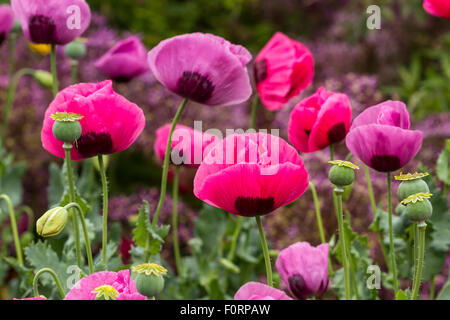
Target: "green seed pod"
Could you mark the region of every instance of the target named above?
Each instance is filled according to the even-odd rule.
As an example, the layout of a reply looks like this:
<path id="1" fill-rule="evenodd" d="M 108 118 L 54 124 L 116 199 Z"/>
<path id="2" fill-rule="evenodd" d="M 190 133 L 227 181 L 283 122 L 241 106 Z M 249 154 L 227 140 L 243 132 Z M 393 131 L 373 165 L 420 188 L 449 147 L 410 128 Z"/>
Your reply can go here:
<path id="1" fill-rule="evenodd" d="M 151 298 L 163 291 L 165 282 L 162 275 L 155 275 L 153 274 L 147 275 L 144 273 L 137 275 L 136 282 L 136 287 L 139 293 L 149 298 Z"/>
<path id="2" fill-rule="evenodd" d="M 59 140 L 70 143 L 71 142 L 75 141 L 80 138 L 82 132 L 82 128 L 79 122 L 77 121 L 70 121 L 66 122 L 62 121 L 55 121 L 53 125 L 52 130 L 54 137 Z"/>
<path id="3" fill-rule="evenodd" d="M 37 233 L 43 237 L 50 237 L 58 235 L 64 228 L 67 222 L 68 214 L 67 210 L 62 207 L 56 207 L 48 211 L 37 220 L 36 225 L 36 229 Z"/>
<path id="4" fill-rule="evenodd" d="M 355 177 L 354 170 L 348 167 L 335 165 L 333 166 L 332 166 L 329 172 L 329 178 L 331 182 L 335 185 L 340 186 L 347 186 L 352 184 L 354 180 Z"/>
<path id="5" fill-rule="evenodd" d="M 428 199 L 423 199 L 422 201 L 418 201 L 414 203 L 412 202 L 408 203 L 406 207 L 406 215 L 413 221 L 424 221 L 428 219 L 432 216 L 432 213 L 433 209 L 431 203 Z"/>
<path id="6" fill-rule="evenodd" d="M 53 85 L 53 79 L 52 74 L 46 71 L 42 70 L 36 70 L 33 74 L 33 76 L 37 83 L 42 86 L 42 87 L 47 89 L 51 89 Z"/>
<path id="7" fill-rule="evenodd" d="M 86 54 L 86 46 L 82 43 L 79 41 L 73 41 L 65 46 L 65 55 L 74 60 L 79 60 L 83 58 Z"/>
<path id="8" fill-rule="evenodd" d="M 350 197 L 353 189 L 353 183 L 349 185 L 343 187 L 344 191 L 343 196 L 342 194 L 343 200 L 343 201 L 347 201 Z"/>
<path id="9" fill-rule="evenodd" d="M 427 193 L 429 192 L 429 188 L 427 184 L 424 180 L 420 179 L 416 179 L 414 180 L 407 180 L 402 182 L 399 186 L 397 191 L 397 195 L 400 202 L 401 201 L 405 199 L 411 195 L 422 192 Z"/>

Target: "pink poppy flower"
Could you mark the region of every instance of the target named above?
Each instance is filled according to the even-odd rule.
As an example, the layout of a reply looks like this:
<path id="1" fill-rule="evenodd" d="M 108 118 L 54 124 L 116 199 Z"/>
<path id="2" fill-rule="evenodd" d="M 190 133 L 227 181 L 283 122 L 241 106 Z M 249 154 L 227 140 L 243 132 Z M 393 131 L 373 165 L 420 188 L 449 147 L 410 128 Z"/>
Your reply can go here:
<path id="1" fill-rule="evenodd" d="M 122 81 L 128 81 L 149 71 L 147 60 L 147 53 L 146 49 L 138 37 L 132 36 L 119 42 L 102 56 L 102 57 L 95 62 L 95 67 L 106 76 L 112 79 Z"/>
<path id="2" fill-rule="evenodd" d="M 33 298 L 29 298 L 19 299 L 15 298 L 12 300 L 48 300 L 48 299 L 40 297 L 31 297 Z"/>
<path id="3" fill-rule="evenodd" d="M 86 30 L 90 23 L 91 17 L 90 9 L 85 0 L 11 0 L 13 10 L 22 27 L 23 32 L 28 40 L 34 43 L 41 43 L 63 45 L 71 42 L 80 36 Z"/>
<path id="4" fill-rule="evenodd" d="M 301 101 L 295 106 L 290 115 L 288 130 L 288 138 L 295 148 L 304 153 L 312 152 L 323 149 L 331 144 L 337 143 L 344 139 L 350 128 L 352 117 L 352 110 L 350 102 L 348 98 L 345 94 L 330 92 L 323 87 L 321 87 L 311 96 Z"/>
<path id="5" fill-rule="evenodd" d="M 108 295 L 111 300 L 143 300 L 147 299 L 137 291 L 135 281 L 130 278 L 130 270 L 123 270 L 118 272 L 104 271 L 94 273 L 85 277 L 78 281 L 75 285 L 67 294 L 64 300 L 96 300 L 96 297 Z"/>
<path id="6" fill-rule="evenodd" d="M 293 40 L 282 33 L 278 32 L 274 35 L 257 56 L 255 60 L 254 71 L 257 88 L 260 98 L 264 106 L 270 110 L 279 110 L 292 98 L 296 96 L 311 83 L 314 75 L 314 62 L 313 57 L 308 48 L 301 43 Z"/>
<path id="7" fill-rule="evenodd" d="M 301 159 L 296 150 L 281 138 L 266 133 L 250 133 L 246 134 L 235 134 L 229 135 L 223 140 L 214 145 L 201 164 L 194 179 L 194 193 L 198 198 L 211 205 L 222 209 L 230 213 L 248 217 L 263 215 L 270 213 L 276 209 L 292 202 L 301 196 L 308 186 L 308 174 Z"/>
<path id="8" fill-rule="evenodd" d="M 233 300 L 294 300 L 288 296 L 285 292 L 274 288 L 264 284 L 256 282 L 248 282 L 241 287 L 236 293 Z"/>
<path id="9" fill-rule="evenodd" d="M 179 165 L 183 165 L 194 168 L 198 168 L 204 157 L 212 146 L 219 138 L 213 135 L 207 134 L 183 125 L 177 125 L 174 131 L 172 139 L 172 150 L 171 159 L 173 164 Z M 166 124 L 158 129 L 156 132 L 156 138 L 154 144 L 154 151 L 158 158 L 162 161 L 164 160 L 169 133 L 171 128 L 171 124 Z"/>
<path id="10" fill-rule="evenodd" d="M 316 247 L 311 246 L 308 242 L 298 242 L 281 251 L 276 262 L 276 267 L 283 281 L 288 287 L 293 296 L 299 299 L 305 299 L 310 296 L 314 295 L 321 296 L 327 289 L 329 281 L 328 274 L 328 244 L 322 244 Z"/>
<path id="11" fill-rule="evenodd" d="M 346 140 L 347 147 L 350 151 L 368 166 L 380 172 L 388 172 L 395 171 L 403 167 L 412 159 L 413 159 L 420 149 L 422 144 L 422 132 L 415 130 L 409 130 L 410 126 L 409 116 L 406 106 L 403 102 L 389 100 L 367 109 L 354 119 L 352 126 Z"/>
<path id="12" fill-rule="evenodd" d="M 150 67 L 155 77 L 166 87 L 171 91 L 179 95 L 199 103 L 212 106 L 221 105 L 234 105 L 245 101 L 250 97 L 252 90 L 246 66 L 251 59 L 251 54 L 242 46 L 234 45 L 222 38 L 211 34 L 193 33 L 178 36 L 162 41 L 147 54 Z"/>
<path id="13" fill-rule="evenodd" d="M 57 94 L 55 98 L 46 111 L 41 136 L 43 147 L 49 152 L 58 157 L 65 158 L 64 148 L 62 148 L 63 142 L 53 136 L 52 128 L 54 121 L 50 116 L 57 112 L 72 112 L 84 116 L 80 121 L 82 128 L 82 135 L 74 144 L 71 154 L 72 160 L 81 160 L 101 154 L 110 154 L 120 152 L 128 148 L 139 136 L 145 125 L 145 118 L 142 110 L 135 104 L 130 102 L 122 96 L 114 92 L 111 79 L 98 83 L 82 83 L 68 87 Z"/>
<path id="14" fill-rule="evenodd" d="M 450 19 L 450 0 L 425 0 L 423 3 L 423 8 L 430 14 L 440 17 Z"/>
<path id="15" fill-rule="evenodd" d="M 14 23 L 14 15 L 13 11 L 9 5 L 3 4 L 5 5 L 0 5 L 0 46 L 6 38 L 12 27 Z"/>

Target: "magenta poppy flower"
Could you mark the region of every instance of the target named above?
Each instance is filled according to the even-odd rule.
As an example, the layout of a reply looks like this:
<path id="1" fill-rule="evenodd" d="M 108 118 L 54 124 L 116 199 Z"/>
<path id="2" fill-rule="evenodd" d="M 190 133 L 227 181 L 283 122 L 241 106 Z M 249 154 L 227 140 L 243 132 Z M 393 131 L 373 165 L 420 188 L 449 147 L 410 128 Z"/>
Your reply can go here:
<path id="1" fill-rule="evenodd" d="M 107 296 L 111 300 L 143 300 L 147 299 L 137 291 L 135 281 L 130 278 L 130 270 L 123 270 L 118 272 L 104 271 L 94 273 L 87 276 L 78 281 L 72 289 L 67 294 L 63 300 L 95 300 L 100 297 L 106 298 Z"/>
<path id="2" fill-rule="evenodd" d="M 0 5 L 0 46 L 6 38 L 12 27 L 14 23 L 14 14 L 12 9 L 9 5 L 3 4 L 5 5 Z"/>
<path id="3" fill-rule="evenodd" d="M 146 49 L 139 38 L 135 36 L 132 36 L 119 42 L 102 56 L 95 64 L 95 67 L 106 76 L 112 79 L 122 81 L 128 81 L 149 71 L 147 60 L 147 53 Z"/>
<path id="4" fill-rule="evenodd" d="M 199 103 L 212 106 L 221 105 L 234 105 L 245 101 L 250 97 L 252 90 L 246 66 L 251 59 L 251 54 L 242 46 L 234 45 L 222 38 L 211 34 L 193 33 L 178 36 L 162 41 L 148 53 L 148 62 L 155 77 L 166 87 L 174 93 Z"/>
<path id="5" fill-rule="evenodd" d="M 239 289 L 234 296 L 234 300 L 294 300 L 289 297 L 286 293 L 282 291 L 261 283 L 255 282 L 248 282 Z"/>
<path id="6" fill-rule="evenodd" d="M 301 43 L 293 40 L 282 33 L 277 31 L 257 56 L 255 60 L 254 71 L 255 78 L 258 93 L 263 104 L 268 110 L 279 110 L 292 98 L 296 96 L 311 83 L 314 75 L 314 59 L 309 49 Z"/>
<path id="7" fill-rule="evenodd" d="M 346 140 L 347 148 L 368 166 L 380 172 L 388 172 L 395 171 L 403 167 L 412 159 L 413 159 L 420 149 L 422 144 L 422 132 L 415 130 L 409 130 L 410 126 L 409 115 L 405 103 L 398 101 L 386 101 L 375 106 L 368 108 L 355 118 Z"/>
<path id="8" fill-rule="evenodd" d="M 57 112 L 72 112 L 84 116 L 80 121 L 82 128 L 82 135 L 74 144 L 71 154 L 72 160 L 81 160 L 102 154 L 110 154 L 120 152 L 128 148 L 139 136 L 145 125 L 145 118 L 142 110 L 135 104 L 130 102 L 122 96 L 114 92 L 111 79 L 98 83 L 82 83 L 68 87 L 57 94 L 55 98 L 46 111 L 41 134 L 42 145 L 47 151 L 58 157 L 65 158 L 64 148 L 62 148 L 63 142 L 53 136 L 52 128 L 54 121 L 50 116 Z"/>
<path id="9" fill-rule="evenodd" d="M 63 45 L 71 42 L 77 38 L 88 28 L 91 18 L 91 13 L 88 5 L 85 0 L 11 0 L 12 7 L 17 18 L 27 39 L 34 43 L 39 43 Z"/>
<path id="10" fill-rule="evenodd" d="M 48 299 L 40 297 L 33 297 L 31 298 L 18 299 L 14 298 L 13 300 L 48 300 Z"/>
<path id="11" fill-rule="evenodd" d="M 229 135 L 223 140 L 214 145 L 204 159 L 198 170 L 194 179 L 194 193 L 198 198 L 211 205 L 222 209 L 230 213 L 248 217 L 263 215 L 267 214 L 282 206 L 289 204 L 301 196 L 308 186 L 308 174 L 301 159 L 296 150 L 281 138 L 266 133 L 249 133 L 247 134 L 235 134 Z"/>
<path id="12" fill-rule="evenodd" d="M 304 153 L 312 152 L 323 149 L 331 144 L 337 143 L 344 139 L 350 128 L 352 117 L 352 110 L 350 102 L 348 98 L 345 94 L 330 92 L 323 87 L 321 87 L 311 96 L 301 101 L 295 106 L 290 115 L 288 130 L 288 138 L 295 148 Z"/>
<path id="13" fill-rule="evenodd" d="M 305 299 L 310 296 L 314 295 L 321 296 L 327 289 L 329 281 L 328 274 L 328 244 L 322 244 L 316 247 L 311 246 L 308 242 L 298 242 L 285 249 L 281 250 L 276 262 L 276 267 L 283 281 L 287 286 L 292 295 L 298 299 Z"/>
<path id="14" fill-rule="evenodd" d="M 444 18 L 450 19 L 450 0 L 425 0 L 423 3 L 423 8 L 429 13 L 436 16 Z"/>
<path id="15" fill-rule="evenodd" d="M 219 140 L 218 137 L 199 131 L 183 125 L 177 125 L 172 136 L 172 154 L 171 159 L 173 164 L 179 165 L 183 165 L 194 168 L 198 168 L 204 157 L 215 142 Z M 158 158 L 162 161 L 164 160 L 169 134 L 171 128 L 171 124 L 167 124 L 156 130 L 156 138 L 154 144 L 154 151 Z"/>

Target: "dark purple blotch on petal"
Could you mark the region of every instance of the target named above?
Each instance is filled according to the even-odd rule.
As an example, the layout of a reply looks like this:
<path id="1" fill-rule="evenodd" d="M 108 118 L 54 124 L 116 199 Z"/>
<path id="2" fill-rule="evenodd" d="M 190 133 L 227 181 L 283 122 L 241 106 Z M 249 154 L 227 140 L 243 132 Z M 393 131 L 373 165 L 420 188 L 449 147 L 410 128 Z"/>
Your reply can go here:
<path id="1" fill-rule="evenodd" d="M 250 217 L 268 214 L 274 210 L 274 198 L 272 197 L 267 198 L 263 199 L 264 198 L 244 197 L 238 197 L 235 202 L 235 206 L 240 215 Z"/>
<path id="2" fill-rule="evenodd" d="M 54 43 L 55 24 L 52 19 L 42 15 L 34 15 L 30 17 L 29 24 L 29 31 L 31 39 L 34 43 L 42 43 L 49 44 Z"/>
<path id="3" fill-rule="evenodd" d="M 260 60 L 255 62 L 254 65 L 254 75 L 256 83 L 258 83 L 264 81 L 267 77 L 268 76 L 267 69 L 267 64 L 266 59 L 262 59 Z"/>
<path id="4" fill-rule="evenodd" d="M 304 130 L 306 135 L 309 137 L 311 133 L 311 130 Z"/>
<path id="5" fill-rule="evenodd" d="M 82 135 L 76 142 L 75 146 L 80 154 L 87 158 L 95 156 L 101 154 L 108 154 L 112 153 L 113 148 L 113 144 L 111 136 L 108 132 L 97 133 L 93 132 L 91 132 Z"/>
<path id="6" fill-rule="evenodd" d="M 331 145 L 332 144 L 342 141 L 345 138 L 346 134 L 346 128 L 344 123 L 342 122 L 333 126 L 327 133 L 328 139 Z"/>
<path id="7" fill-rule="evenodd" d="M 291 292 L 297 299 L 302 300 L 306 299 L 309 296 L 313 293 L 308 287 L 303 277 L 299 274 L 295 274 L 288 278 L 288 282 L 289 288 Z"/>
<path id="8" fill-rule="evenodd" d="M 215 87 L 210 80 L 206 77 L 196 72 L 185 71 L 182 76 L 177 83 L 177 88 L 176 92 L 181 95 L 192 100 L 200 103 L 204 103 L 208 101 L 211 97 Z"/>
<path id="9" fill-rule="evenodd" d="M 371 158 L 371 167 L 376 170 L 382 172 L 390 172 L 395 171 L 401 168 L 400 161 L 400 160 L 397 156 L 385 155 L 376 155 Z"/>
<path id="10" fill-rule="evenodd" d="M 6 37 L 5 33 L 0 33 L 0 47 L 4 41 Z"/>

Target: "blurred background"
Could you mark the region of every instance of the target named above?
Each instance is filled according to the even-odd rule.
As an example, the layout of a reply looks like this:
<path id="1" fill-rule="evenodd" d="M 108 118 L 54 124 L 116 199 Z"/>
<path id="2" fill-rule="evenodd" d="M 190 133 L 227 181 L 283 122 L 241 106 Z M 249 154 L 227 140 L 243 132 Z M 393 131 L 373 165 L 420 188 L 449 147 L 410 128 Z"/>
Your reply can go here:
<path id="1" fill-rule="evenodd" d="M 450 21 L 432 16 L 424 11 L 420 0 L 352 0 L 213 0 L 150 0 L 89 0 L 93 15 L 91 26 L 84 35 L 89 54 L 80 62 L 80 82 L 105 80 L 92 64 L 119 40 L 133 34 L 140 36 L 148 50 L 167 37 L 196 31 L 213 33 L 248 48 L 255 56 L 276 31 L 281 31 L 309 47 L 315 59 L 315 76 L 313 84 L 298 97 L 279 112 L 270 112 L 260 107 L 256 126 L 260 128 L 279 128 L 282 137 L 287 138 L 287 124 L 290 112 L 296 101 L 313 93 L 319 86 L 325 86 L 328 90 L 346 93 L 350 97 L 355 116 L 368 107 L 388 99 L 398 99 L 407 103 L 412 119 L 412 128 L 422 130 L 424 135 L 423 149 L 408 168 L 415 170 L 419 164 L 434 171 L 438 157 L 450 135 Z M 153 152 L 153 144 L 156 130 L 171 120 L 179 103 L 179 98 L 166 91 L 149 73 L 128 83 L 115 83 L 115 90 L 143 108 L 147 119 L 146 129 L 137 142 L 127 151 L 109 158 L 109 171 L 111 192 L 110 213 L 113 220 L 125 225 L 131 215 L 135 214 L 143 199 L 147 199 L 153 209 L 159 194 L 161 167 Z M 26 171 L 21 178 L 23 188 L 17 189 L 23 203 L 32 208 L 38 216 L 48 208 L 51 190 L 47 190 L 52 176 L 51 163 L 62 164 L 61 160 L 49 154 L 41 147 L 40 132 L 44 113 L 52 98 L 51 92 L 42 88 L 31 79 L 24 78 L 19 87 L 13 109 L 9 134 L 5 144 L 6 150 L 15 155 L 15 162 L 26 164 Z M 297 202 L 265 218 L 265 226 L 273 248 L 279 249 L 298 241 L 319 242 L 311 192 L 306 192 Z M 213 108 L 190 104 L 182 118 L 182 124 L 192 126 L 194 120 L 202 120 L 204 128 L 247 128 L 251 104 L 222 108 Z M 306 166 L 318 190 L 328 239 L 335 232 L 336 222 L 331 200 L 331 189 L 325 168 L 329 157 L 328 150 L 303 155 Z M 360 172 L 346 207 L 354 230 L 366 232 L 373 219 L 366 191 L 364 173 Z M 190 236 L 192 221 L 202 204 L 192 195 L 192 181 L 195 171 L 190 169 L 182 169 L 181 188 L 183 202 L 181 212 L 181 238 L 187 240 Z M 17 45 L 18 68 L 32 66 L 49 70 L 49 57 L 30 50 L 25 39 L 21 36 Z M 4 103 L 8 81 L 8 46 L 4 45 L 0 49 L 0 106 Z M 370 30 L 366 27 L 367 7 L 373 4 L 381 6 L 381 30 Z M 61 48 L 58 54 L 59 76 L 62 88 L 70 84 L 70 65 Z M 371 172 L 377 200 L 384 204 L 385 176 Z M 376 234 L 369 234 L 372 258 L 379 259 L 380 251 L 376 243 Z M 344 143 L 337 147 L 338 157 L 343 158 L 348 154 Z M 164 211 L 167 216 L 171 210 L 168 206 Z M 23 225 L 26 229 L 26 218 L 24 214 Z"/>

